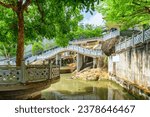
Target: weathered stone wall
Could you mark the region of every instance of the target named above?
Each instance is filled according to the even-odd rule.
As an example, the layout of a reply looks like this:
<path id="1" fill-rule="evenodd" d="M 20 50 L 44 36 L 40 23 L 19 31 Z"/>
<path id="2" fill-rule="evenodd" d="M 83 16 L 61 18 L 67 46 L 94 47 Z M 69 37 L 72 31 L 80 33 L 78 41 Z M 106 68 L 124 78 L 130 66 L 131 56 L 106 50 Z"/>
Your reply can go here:
<path id="1" fill-rule="evenodd" d="M 113 56 L 110 56 L 108 62 L 108 69 L 109 73 L 119 78 L 121 78 L 139 86 L 148 89 L 150 89 L 150 42 L 148 45 L 148 43 L 141 46 L 128 49 L 116 54 L 117 55 L 119 56 L 119 61 L 117 62 L 113 62 Z"/>

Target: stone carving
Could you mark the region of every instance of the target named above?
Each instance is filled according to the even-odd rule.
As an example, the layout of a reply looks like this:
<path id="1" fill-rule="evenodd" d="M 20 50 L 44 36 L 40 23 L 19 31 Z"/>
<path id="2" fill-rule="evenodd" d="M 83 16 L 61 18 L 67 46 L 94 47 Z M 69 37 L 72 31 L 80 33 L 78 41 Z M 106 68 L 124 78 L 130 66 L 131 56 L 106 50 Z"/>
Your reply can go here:
<path id="1" fill-rule="evenodd" d="M 6 84 L 4 83 L 11 84 L 19 82 L 21 75 L 21 70 L 14 68 L 9 69 L 7 66 L 5 69 L 1 69 L 0 72 L 0 83 L 4 84 L 2 83 Z"/>
<path id="2" fill-rule="evenodd" d="M 25 72 L 25 77 L 28 77 L 26 78 L 28 82 L 33 81 L 44 80 L 48 79 L 48 77 L 49 71 L 48 73 L 49 69 L 48 71 L 48 66 L 46 66 L 42 65 L 44 66 L 40 65 L 34 66 L 36 65 L 32 66 L 27 66 L 25 71 L 26 73 Z"/>
<path id="3" fill-rule="evenodd" d="M 23 72 L 20 66 L 19 68 L 17 67 L 12 66 L 14 67 L 9 66 L 11 67 L 6 66 L 0 67 L 0 84 L 11 84 L 18 83 L 35 82 L 44 81 L 50 79 L 58 78 L 60 75 L 60 69 L 58 65 L 57 66 L 51 65 L 53 66 L 47 65 L 26 65 L 28 66 L 23 66 L 24 70 Z"/>
<path id="4" fill-rule="evenodd" d="M 52 68 L 52 72 L 51 77 L 52 79 L 56 78 L 60 76 L 60 70 L 59 66 L 53 66 Z"/>

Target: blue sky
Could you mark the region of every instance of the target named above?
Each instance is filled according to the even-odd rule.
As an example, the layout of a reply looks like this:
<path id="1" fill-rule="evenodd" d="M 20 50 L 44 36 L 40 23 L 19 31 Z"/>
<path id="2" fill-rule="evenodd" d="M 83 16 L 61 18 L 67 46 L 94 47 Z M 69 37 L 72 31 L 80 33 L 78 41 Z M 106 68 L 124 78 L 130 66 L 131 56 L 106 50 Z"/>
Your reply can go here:
<path id="1" fill-rule="evenodd" d="M 104 20 L 102 18 L 102 14 L 99 13 L 95 11 L 95 13 L 94 11 L 92 16 L 89 12 L 87 13 L 84 12 L 82 13 L 84 17 L 83 21 L 81 21 L 81 23 L 86 24 L 93 24 L 95 26 L 104 25 Z"/>

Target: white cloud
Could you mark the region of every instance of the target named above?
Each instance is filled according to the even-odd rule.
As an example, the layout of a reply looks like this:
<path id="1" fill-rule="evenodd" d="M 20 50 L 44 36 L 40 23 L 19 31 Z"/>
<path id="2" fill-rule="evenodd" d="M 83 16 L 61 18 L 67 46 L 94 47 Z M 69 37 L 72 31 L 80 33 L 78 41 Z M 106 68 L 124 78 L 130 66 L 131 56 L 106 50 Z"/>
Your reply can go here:
<path id="1" fill-rule="evenodd" d="M 104 20 L 101 18 L 103 17 L 102 14 L 98 13 L 99 12 L 94 12 L 92 16 L 90 13 L 83 13 L 84 18 L 82 22 L 81 20 L 81 23 L 86 24 L 94 24 L 92 25 L 96 26 L 104 25 Z"/>

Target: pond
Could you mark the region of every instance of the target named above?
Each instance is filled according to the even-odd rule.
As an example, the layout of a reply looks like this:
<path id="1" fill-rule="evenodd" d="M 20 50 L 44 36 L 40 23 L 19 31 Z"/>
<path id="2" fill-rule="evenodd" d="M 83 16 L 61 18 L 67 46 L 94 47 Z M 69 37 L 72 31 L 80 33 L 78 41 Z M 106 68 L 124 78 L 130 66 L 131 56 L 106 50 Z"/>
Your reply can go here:
<path id="1" fill-rule="evenodd" d="M 41 95 L 41 99 L 52 100 L 132 100 L 137 99 L 132 95 L 131 95 L 125 90 L 120 86 L 114 82 L 108 80 L 94 81 L 87 81 L 76 79 L 71 79 L 71 74 L 62 74 L 59 82 L 56 83 L 51 85 L 48 89 L 42 91 Z"/>

